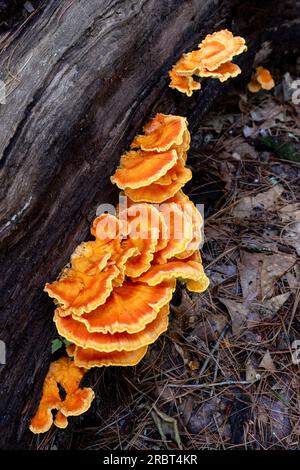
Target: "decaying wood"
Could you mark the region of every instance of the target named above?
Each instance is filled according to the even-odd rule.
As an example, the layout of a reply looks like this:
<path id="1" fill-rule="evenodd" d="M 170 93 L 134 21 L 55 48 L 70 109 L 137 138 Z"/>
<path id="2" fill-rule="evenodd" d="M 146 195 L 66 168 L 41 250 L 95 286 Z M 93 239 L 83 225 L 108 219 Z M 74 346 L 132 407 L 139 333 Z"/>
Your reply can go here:
<path id="1" fill-rule="evenodd" d="M 44 377 L 51 358 L 50 343 L 55 334 L 53 323 L 53 303 L 43 292 L 44 282 L 55 279 L 77 244 L 88 237 L 89 226 L 98 204 L 115 201 L 117 193 L 109 179 L 121 154 L 145 120 L 158 111 L 186 115 L 189 120 L 191 130 L 195 129 L 214 100 L 229 87 L 212 80 L 190 99 L 168 88 L 167 72 L 182 53 L 196 47 L 206 33 L 226 27 L 244 36 L 249 43 L 249 52 L 239 59 L 244 71 L 244 81 L 249 77 L 255 53 L 263 41 L 268 40 L 278 56 L 286 47 L 290 51 L 300 43 L 299 24 L 295 15 L 299 1 L 281 2 L 290 6 L 274 13 L 274 2 L 266 2 L 262 12 L 253 1 L 175 0 L 76 0 L 49 0 L 42 9 L 1 39 L 0 78 L 6 83 L 7 97 L 6 104 L 0 106 L 0 190 L 1 204 L 0 227 L 1 257 L 1 320 L 0 339 L 7 344 L 7 364 L 0 366 L 0 447 L 29 447 L 28 422 L 38 402 Z"/>

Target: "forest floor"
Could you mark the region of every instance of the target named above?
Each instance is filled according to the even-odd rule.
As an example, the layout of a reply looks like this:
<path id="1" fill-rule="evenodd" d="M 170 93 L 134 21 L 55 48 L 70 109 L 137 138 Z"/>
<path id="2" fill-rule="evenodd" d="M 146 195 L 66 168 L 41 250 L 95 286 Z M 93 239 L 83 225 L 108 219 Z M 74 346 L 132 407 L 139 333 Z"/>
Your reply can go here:
<path id="1" fill-rule="evenodd" d="M 192 199 L 205 205 L 205 242 L 202 250 L 203 262 L 211 282 L 208 291 L 201 295 L 192 294 L 179 287 L 172 306 L 169 330 L 151 349 L 138 367 L 125 369 L 109 368 L 91 378 L 97 397 L 90 412 L 74 421 L 72 447 L 76 449 L 238 449 L 300 449 L 300 378 L 296 347 L 300 338 L 300 106 L 292 103 L 291 75 L 277 72 L 275 90 L 252 95 L 244 90 L 226 97 L 214 108 L 192 140 L 189 162 L 194 176 L 188 190 Z M 59 430 L 52 431 L 35 439 L 34 446 L 39 449 L 56 448 Z M 289 70 L 295 77 L 300 71 L 295 67 Z"/>

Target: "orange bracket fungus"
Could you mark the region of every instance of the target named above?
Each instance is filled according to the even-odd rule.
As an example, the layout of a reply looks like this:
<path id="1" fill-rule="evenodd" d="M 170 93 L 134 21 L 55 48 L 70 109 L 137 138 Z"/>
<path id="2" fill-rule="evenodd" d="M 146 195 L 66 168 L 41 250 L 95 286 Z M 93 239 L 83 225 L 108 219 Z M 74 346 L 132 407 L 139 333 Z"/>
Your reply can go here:
<path id="1" fill-rule="evenodd" d="M 125 161 L 127 166 L 124 166 L 124 159 L 121 157 L 120 167 L 111 179 L 119 188 L 124 190 L 125 195 L 135 202 L 160 203 L 175 195 L 192 177 L 191 170 L 185 167 L 186 155 L 189 148 L 190 140 L 186 119 L 180 116 L 158 114 L 144 127 L 144 134 L 137 136 L 133 141 L 131 147 L 137 150 L 125 154 Z M 141 153 L 147 162 L 147 171 L 140 173 L 140 180 L 138 185 L 133 181 L 131 176 L 126 169 L 130 163 L 130 157 L 134 163 L 137 157 L 141 157 Z M 122 178 L 120 182 L 120 175 Z"/>
<path id="2" fill-rule="evenodd" d="M 120 202 L 115 215 L 104 213 L 94 219 L 91 229 L 92 240 L 80 244 L 71 256 L 70 264 L 62 272 L 57 280 L 46 284 L 45 291 L 53 298 L 56 305 L 54 320 L 59 335 L 69 341 L 67 348 L 68 357 L 63 357 L 51 364 L 44 383 L 42 397 L 37 411 L 31 422 L 30 429 L 35 433 L 46 432 L 53 423 L 59 427 L 67 427 L 67 417 L 77 415 L 87 410 L 94 396 L 90 388 L 80 388 L 80 381 L 88 369 L 95 367 L 118 366 L 134 366 L 144 357 L 149 346 L 167 329 L 169 320 L 169 306 L 178 279 L 186 283 L 186 288 L 193 292 L 204 292 L 209 282 L 203 269 L 199 248 L 202 238 L 202 217 L 193 203 L 181 189 L 192 176 L 191 170 L 186 167 L 187 153 L 190 143 L 190 136 L 185 117 L 158 114 L 145 125 L 142 133 L 134 138 L 130 150 L 121 157 L 120 165 L 110 180 L 122 190 L 122 196 L 126 201 L 125 207 Z M 242 43 L 231 41 L 230 54 L 242 49 Z M 65 401 L 60 397 L 59 386 L 66 391 Z M 218 67 L 222 67 L 224 55 L 219 54 Z M 51 414 L 53 410 L 57 411 L 56 417 Z"/>
<path id="3" fill-rule="evenodd" d="M 261 89 L 266 90 L 270 90 L 275 87 L 275 83 L 271 74 L 269 70 L 261 66 L 258 66 L 255 73 L 252 77 L 251 80 L 247 86 L 249 91 L 253 93 L 258 93 Z"/>
<path id="4" fill-rule="evenodd" d="M 63 357 L 51 364 L 44 383 L 42 396 L 37 413 L 31 421 L 30 430 L 34 433 L 42 433 L 48 431 L 53 423 L 60 428 L 65 428 L 68 423 L 67 417 L 80 415 L 89 409 L 91 403 L 94 398 L 94 391 L 90 388 L 80 388 L 80 383 L 83 377 L 86 372 L 85 368 L 78 367 L 75 362 L 66 357 Z M 64 399 L 61 398 L 59 386 L 62 388 L 65 395 Z M 53 418 L 52 409 L 57 411 L 55 418 Z"/>
<path id="5" fill-rule="evenodd" d="M 188 96 L 192 95 L 193 91 L 201 88 L 201 84 L 193 79 L 193 75 L 198 77 L 219 79 L 219 81 L 223 82 L 240 74 L 241 70 L 238 65 L 231 62 L 233 58 L 247 50 L 245 41 L 241 36 L 234 37 L 231 32 L 225 29 L 206 36 L 204 40 L 199 45 L 199 49 L 185 54 L 182 56 L 169 73 L 171 79 L 170 88 L 176 89 L 182 93 L 184 93 Z"/>

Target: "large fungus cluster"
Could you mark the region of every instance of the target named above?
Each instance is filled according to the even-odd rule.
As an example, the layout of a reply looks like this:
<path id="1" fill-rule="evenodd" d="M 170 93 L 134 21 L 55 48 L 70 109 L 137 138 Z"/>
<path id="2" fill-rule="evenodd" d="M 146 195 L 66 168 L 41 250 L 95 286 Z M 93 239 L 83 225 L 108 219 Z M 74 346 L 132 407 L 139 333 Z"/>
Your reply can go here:
<path id="1" fill-rule="evenodd" d="M 89 389 L 78 389 L 78 377 L 91 367 L 114 366 L 134 366 L 144 357 L 148 347 L 168 328 L 169 304 L 176 286 L 176 279 L 184 281 L 188 289 L 195 292 L 202 292 L 208 287 L 208 280 L 204 272 L 199 251 L 199 245 L 202 239 L 202 218 L 194 204 L 181 189 L 192 176 L 191 170 L 185 167 L 190 141 L 186 118 L 178 116 L 158 114 L 145 126 L 143 134 L 135 137 L 130 150 L 121 157 L 120 165 L 111 179 L 121 190 L 125 205 L 120 203 L 115 215 L 103 213 L 93 221 L 91 229 L 93 240 L 81 243 L 72 254 L 70 262 L 57 280 L 45 286 L 45 290 L 57 305 L 54 316 L 54 321 L 59 334 L 71 343 L 67 350 L 70 358 L 63 358 L 63 367 L 67 366 L 76 376 L 76 387 L 82 401 L 82 410 L 86 410 L 92 398 L 91 393 L 84 402 L 80 394 Z M 57 381 L 65 388 L 68 396 L 68 374 L 64 372 L 63 381 L 52 372 L 59 365 L 53 362 L 46 379 L 39 408 L 30 428 L 35 432 L 41 432 L 49 428 L 51 409 L 59 410 L 54 422 L 58 427 L 66 424 L 61 415 L 78 414 L 78 409 L 69 414 L 57 393 Z"/>
<path id="2" fill-rule="evenodd" d="M 171 80 L 170 87 L 184 93 L 188 96 L 192 95 L 193 91 L 201 88 L 201 84 L 193 79 L 193 76 L 205 78 L 215 78 L 222 82 L 226 81 L 227 79 L 235 77 L 241 73 L 240 67 L 232 62 L 233 57 L 238 55 L 247 50 L 245 41 L 241 36 L 234 37 L 231 32 L 225 29 L 206 36 L 204 40 L 199 45 L 199 49 L 185 54 L 182 56 L 169 73 Z"/>

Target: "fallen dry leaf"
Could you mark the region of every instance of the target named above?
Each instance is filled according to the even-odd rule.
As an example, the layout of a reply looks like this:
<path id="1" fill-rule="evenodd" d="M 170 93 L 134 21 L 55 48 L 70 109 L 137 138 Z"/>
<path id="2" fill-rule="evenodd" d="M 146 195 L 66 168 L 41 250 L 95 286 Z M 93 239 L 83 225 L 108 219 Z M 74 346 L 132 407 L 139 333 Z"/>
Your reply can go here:
<path id="1" fill-rule="evenodd" d="M 239 336 L 242 330 L 246 323 L 247 319 L 247 310 L 244 304 L 234 301 L 234 300 L 222 297 L 219 297 L 219 299 L 226 307 L 230 316 L 232 324 L 232 332 L 234 336 Z"/>
<path id="2" fill-rule="evenodd" d="M 261 299 L 269 298 L 273 295 L 275 282 L 283 276 L 287 272 L 293 267 L 296 262 L 296 258 L 292 255 L 284 254 L 274 254 L 270 255 L 263 255 L 263 261 L 261 271 Z"/>
<path id="3" fill-rule="evenodd" d="M 296 251 L 299 256 L 300 254 L 300 203 L 291 203 L 282 208 L 278 213 L 279 217 L 281 218 L 282 222 L 288 224 L 284 228 L 281 237 L 288 245 L 293 247 Z"/>
<path id="4" fill-rule="evenodd" d="M 215 264 L 211 267 L 213 268 L 209 268 L 205 271 L 210 280 L 210 282 L 212 286 L 217 285 L 219 285 L 223 283 L 237 274 L 237 269 L 235 264 L 231 263 L 229 264 Z"/>
<path id="5" fill-rule="evenodd" d="M 230 227 L 224 225 L 223 221 L 222 220 L 219 224 L 216 220 L 210 225 L 208 220 L 206 223 L 205 230 L 205 237 L 206 241 L 217 240 L 223 240 L 230 237 L 232 231 Z"/>
<path id="6" fill-rule="evenodd" d="M 234 120 L 234 118 L 232 114 L 225 115 L 215 114 L 212 113 L 210 118 L 207 119 L 205 123 L 205 128 L 208 129 L 213 129 L 216 133 L 220 134 L 221 133 L 224 126 L 224 125 L 233 124 Z"/>
<path id="7" fill-rule="evenodd" d="M 197 323 L 193 331 L 190 336 L 191 339 L 196 338 L 194 339 L 201 340 L 207 342 L 212 342 L 216 341 L 228 322 L 226 316 L 221 314 L 214 314 L 210 313 L 207 319 Z"/>
<path id="8" fill-rule="evenodd" d="M 298 289 L 300 284 L 300 266 L 298 262 L 297 266 L 296 264 L 291 271 L 291 272 L 286 273 L 285 277 L 289 285 L 289 288 L 293 290 Z"/>
<path id="9" fill-rule="evenodd" d="M 178 424 L 176 419 L 167 415 L 159 410 L 155 406 L 151 413 L 152 417 L 156 425 L 161 437 L 165 444 L 168 449 L 167 442 L 167 437 L 173 440 L 181 451 L 183 448 L 178 428 Z"/>
<path id="10" fill-rule="evenodd" d="M 206 401 L 196 409 L 196 411 L 192 413 L 188 425 L 188 429 L 191 433 L 196 434 L 204 430 L 208 431 L 213 432 L 217 430 L 216 424 L 214 419 L 219 413 L 220 398 L 214 397 Z"/>
<path id="11" fill-rule="evenodd" d="M 259 334 L 250 330 L 246 330 L 243 334 L 242 337 L 244 345 L 248 344 L 246 343 L 253 345 L 260 344 L 262 341 L 262 336 Z"/>
<path id="12" fill-rule="evenodd" d="M 278 105 L 272 96 L 270 96 L 264 101 L 263 106 L 257 107 L 250 112 L 251 117 L 255 122 L 260 123 L 260 127 L 264 129 L 269 129 L 278 125 L 278 121 L 282 122 L 286 122 L 287 116 L 286 110 L 283 105 Z"/>
<path id="13" fill-rule="evenodd" d="M 292 433 L 297 435 L 300 436 L 300 420 L 299 422 L 295 424 L 293 428 Z"/>
<path id="14" fill-rule="evenodd" d="M 176 396 L 175 391 L 173 388 L 166 386 L 166 384 L 160 384 L 160 382 L 154 390 L 155 396 L 156 394 L 157 399 L 161 400 L 165 403 L 172 402 L 176 399 L 175 394 Z"/>
<path id="15" fill-rule="evenodd" d="M 241 260 L 238 264 L 238 268 L 240 276 L 240 280 L 244 301 L 249 301 L 253 300 L 258 297 L 259 293 L 259 271 L 258 257 L 259 255 L 259 260 L 262 255 L 254 254 L 247 251 L 241 250 Z"/>
<path id="16" fill-rule="evenodd" d="M 261 300 L 267 299 L 273 296 L 275 287 L 275 282 L 293 267 L 296 262 L 296 257 L 288 254 L 275 254 L 249 253 L 243 250 L 242 249 L 241 257 L 241 261 L 239 264 L 239 269 L 241 285 L 244 298 L 245 301 L 251 301 L 257 298 Z"/>
<path id="17" fill-rule="evenodd" d="M 290 296 L 290 292 L 286 292 L 286 293 L 281 294 L 270 299 L 264 302 L 260 307 L 260 312 L 263 316 L 263 320 L 269 320 L 273 318 Z"/>
<path id="18" fill-rule="evenodd" d="M 192 328 L 196 323 L 202 310 L 202 305 L 203 299 L 201 296 L 197 296 L 193 299 L 191 299 L 188 293 L 184 289 L 182 292 L 180 304 L 176 306 L 175 305 L 171 305 L 172 310 L 175 315 L 175 320 L 172 324 L 173 331 L 174 330 L 178 329 L 182 330 L 182 326 L 187 322 Z"/>
<path id="19" fill-rule="evenodd" d="M 254 213 L 256 209 L 262 209 L 267 210 L 273 208 L 284 190 L 283 185 L 275 185 L 267 191 L 260 193 L 255 196 L 246 196 L 239 200 L 239 202 L 235 206 L 233 210 L 233 215 L 239 219 L 248 218 Z"/>
<path id="20" fill-rule="evenodd" d="M 173 310 L 175 314 L 182 315 L 186 314 L 191 315 L 199 313 L 199 304 L 197 301 L 193 301 L 185 290 L 182 290 L 181 301 L 180 299 L 180 304 L 176 306 L 172 305 L 172 310 Z"/>
<path id="21" fill-rule="evenodd" d="M 300 222 L 300 203 L 292 203 L 285 206 L 278 211 L 278 214 L 283 222 L 287 223 L 292 222 Z"/>
<path id="22" fill-rule="evenodd" d="M 236 173 L 235 166 L 231 163 L 225 160 L 220 162 L 220 174 L 222 179 L 226 184 L 225 183 L 225 188 L 228 192 L 229 191 L 232 185 L 235 174 Z"/>
<path id="23" fill-rule="evenodd" d="M 179 345 L 175 342 L 173 343 L 176 350 L 181 357 L 183 361 L 184 365 L 186 365 L 188 364 L 190 360 L 190 356 L 188 352 L 186 351 Z"/>
<path id="24" fill-rule="evenodd" d="M 257 137 L 257 136 L 259 132 L 259 128 L 255 127 L 245 126 L 244 125 L 243 132 L 244 137 L 249 138 L 249 137 L 253 138 Z"/>
<path id="25" fill-rule="evenodd" d="M 236 146 L 235 147 L 235 151 L 234 149 L 233 156 L 234 158 L 238 160 L 239 159 L 240 160 L 246 157 L 250 157 L 255 160 L 256 159 L 258 158 L 258 155 L 256 150 L 250 145 L 246 142 L 243 142 Z M 236 158 L 237 155 L 240 158 Z M 234 157 L 234 153 L 236 156 Z"/>
<path id="26" fill-rule="evenodd" d="M 264 355 L 260 363 L 259 362 L 259 367 L 271 372 L 276 372 L 276 368 L 271 356 L 271 355 L 268 349 L 267 351 Z"/>

